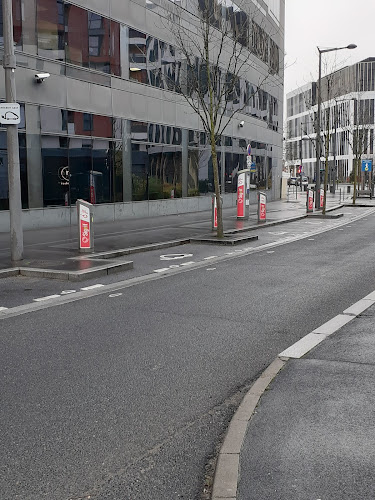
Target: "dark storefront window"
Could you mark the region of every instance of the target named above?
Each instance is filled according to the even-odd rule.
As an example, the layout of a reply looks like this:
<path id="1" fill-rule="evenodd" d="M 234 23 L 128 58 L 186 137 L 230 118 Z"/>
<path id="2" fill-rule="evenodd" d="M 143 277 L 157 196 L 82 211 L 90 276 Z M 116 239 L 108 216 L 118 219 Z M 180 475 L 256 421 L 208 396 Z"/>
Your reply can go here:
<path id="1" fill-rule="evenodd" d="M 133 201 L 175 198 L 182 196 L 182 156 L 180 148 L 159 145 L 155 145 L 132 143 L 132 179 Z"/>
<path id="2" fill-rule="evenodd" d="M 9 210 L 9 198 L 8 175 L 8 165 L 7 142 L 7 138 L 6 131 L 0 131 L 0 210 Z M 24 133 L 19 133 L 19 144 L 20 166 L 21 188 L 21 192 L 22 208 L 28 208 L 28 196 L 27 173 L 26 137 Z"/>

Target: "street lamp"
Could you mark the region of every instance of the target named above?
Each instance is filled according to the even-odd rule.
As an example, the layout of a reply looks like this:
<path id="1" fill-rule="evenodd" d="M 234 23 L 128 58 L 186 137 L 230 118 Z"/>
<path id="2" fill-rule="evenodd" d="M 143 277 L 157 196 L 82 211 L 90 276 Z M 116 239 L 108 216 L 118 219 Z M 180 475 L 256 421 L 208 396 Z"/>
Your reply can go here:
<path id="1" fill-rule="evenodd" d="M 320 124 L 321 102 L 321 58 L 323 53 L 324 53 L 346 49 L 354 49 L 358 46 L 354 44 L 350 44 L 343 47 L 330 48 L 326 49 L 321 49 L 317 47 L 319 54 L 319 63 L 318 86 L 318 97 L 317 108 L 316 131 L 316 145 L 317 159 L 315 173 L 316 180 L 315 195 L 315 208 L 318 209 L 320 208 L 320 197 L 318 194 L 320 187 L 320 172 L 321 150 L 321 129 Z M 326 186 L 324 186 L 324 191 L 326 190 Z"/>

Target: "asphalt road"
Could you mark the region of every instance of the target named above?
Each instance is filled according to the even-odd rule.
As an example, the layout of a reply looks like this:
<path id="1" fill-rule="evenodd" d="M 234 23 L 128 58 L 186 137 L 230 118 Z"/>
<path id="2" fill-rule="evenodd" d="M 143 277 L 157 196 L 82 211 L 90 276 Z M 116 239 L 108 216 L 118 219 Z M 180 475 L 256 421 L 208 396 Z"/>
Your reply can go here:
<path id="1" fill-rule="evenodd" d="M 223 256 L 226 260 L 209 262 L 196 269 L 176 268 L 169 273 L 136 280 L 132 287 L 121 283 L 114 294 L 113 283 L 94 290 L 90 296 L 68 296 L 33 306 L 27 312 L 0 320 L 0 374 L 2 382 L 0 413 L 2 425 L 0 496 L 3 500 L 24 499 L 93 499 L 130 500 L 200 499 L 204 486 L 205 470 L 244 391 L 277 354 L 321 324 L 373 290 L 374 274 L 371 264 L 374 252 L 374 214 L 364 219 L 297 241 L 252 253 Z"/>

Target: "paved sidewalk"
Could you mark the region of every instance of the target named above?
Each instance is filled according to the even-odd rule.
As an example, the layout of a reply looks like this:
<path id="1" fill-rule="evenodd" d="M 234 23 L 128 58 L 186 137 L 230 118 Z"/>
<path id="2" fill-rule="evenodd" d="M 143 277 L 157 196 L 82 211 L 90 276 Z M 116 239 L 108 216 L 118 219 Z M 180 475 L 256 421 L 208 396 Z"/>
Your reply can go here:
<path id="1" fill-rule="evenodd" d="M 123 255 L 154 248 L 158 245 L 171 245 L 172 241 L 179 243 L 188 242 L 190 238 L 212 235 L 211 226 L 211 212 L 197 212 L 185 214 L 139 219 L 128 219 L 120 221 L 94 224 L 95 244 L 94 253 L 126 251 Z M 53 270 L 59 270 L 65 272 L 75 272 L 103 267 L 103 261 L 89 258 L 85 259 L 75 260 L 79 256 L 77 230 L 76 226 L 49 228 L 24 232 L 24 260 L 19 265 L 26 268 Z M 296 197 L 292 190 L 288 201 L 282 200 L 267 203 L 267 224 L 275 224 L 295 218 L 300 218 L 306 216 L 306 193 L 298 191 Z M 239 222 L 236 218 L 236 207 L 224 209 L 224 230 L 244 232 L 260 228 L 257 222 L 256 206 L 251 204 L 249 220 Z M 9 233 L 0 233 L 0 271 L 13 267 L 10 260 Z M 327 209 L 338 206 L 344 197 L 338 190 L 335 195 L 328 193 L 327 200 Z M 348 194 L 345 201 L 349 201 Z"/>
<path id="2" fill-rule="evenodd" d="M 373 477 L 375 457 L 374 407 L 375 395 L 374 375 L 375 365 L 375 337 L 374 333 L 375 291 L 364 298 L 281 353 L 250 389 L 232 420 L 218 460 L 212 500 L 374 500 L 375 488 Z"/>

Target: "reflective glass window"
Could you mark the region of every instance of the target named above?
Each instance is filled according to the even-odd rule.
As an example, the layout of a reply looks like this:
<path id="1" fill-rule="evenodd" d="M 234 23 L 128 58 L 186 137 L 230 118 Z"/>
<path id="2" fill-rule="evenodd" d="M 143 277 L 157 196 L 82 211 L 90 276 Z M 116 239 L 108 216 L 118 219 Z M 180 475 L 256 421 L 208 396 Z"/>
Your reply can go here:
<path id="1" fill-rule="evenodd" d="M 21 48 L 22 46 L 22 11 L 21 0 L 12 0 L 13 29 L 13 37 L 14 43 L 16 47 Z M 0 45 L 3 45 L 3 21 L 2 4 L 2 0 L 0 0 Z"/>
<path id="2" fill-rule="evenodd" d="M 89 45 L 88 26 L 88 12 L 85 10 L 70 4 L 66 4 L 65 7 L 66 31 L 66 62 L 86 67 L 89 67 Z"/>
<path id="3" fill-rule="evenodd" d="M 65 32 L 64 9 L 63 0 L 37 0 L 37 33 L 38 53 L 39 55 L 59 60 L 64 61 L 65 57 Z"/>
<path id="4" fill-rule="evenodd" d="M 129 74 L 130 78 L 137 81 L 141 83 L 149 83 L 147 72 L 147 57 L 146 34 L 130 28 L 129 31 Z"/>

